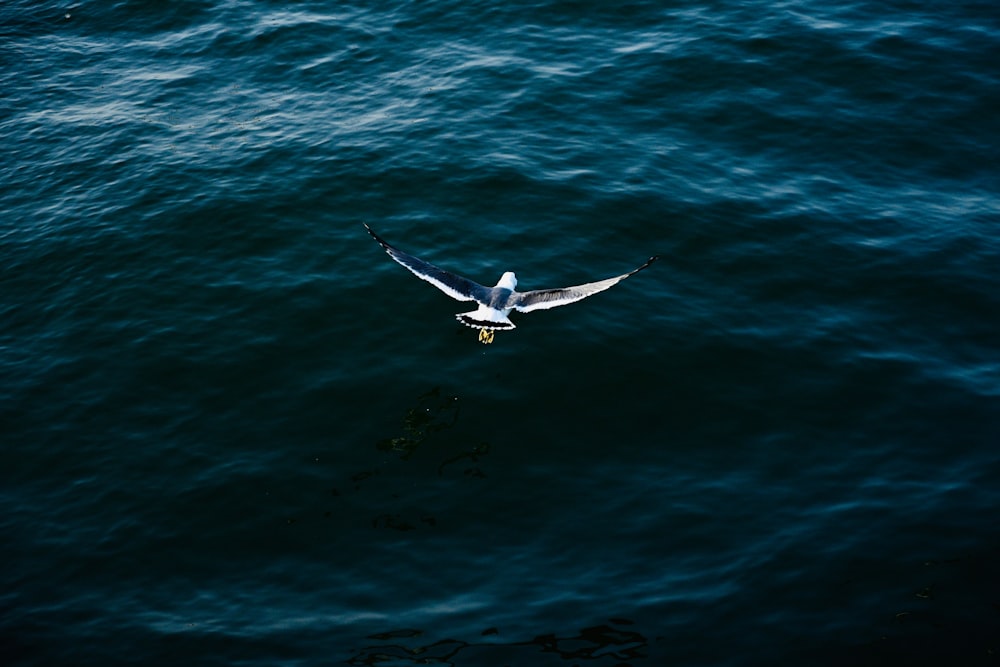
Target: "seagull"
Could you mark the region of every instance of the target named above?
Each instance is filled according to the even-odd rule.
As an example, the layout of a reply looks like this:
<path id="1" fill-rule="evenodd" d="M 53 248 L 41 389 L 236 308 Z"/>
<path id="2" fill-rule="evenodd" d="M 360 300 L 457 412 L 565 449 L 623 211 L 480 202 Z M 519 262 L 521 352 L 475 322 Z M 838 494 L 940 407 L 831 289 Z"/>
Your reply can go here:
<path id="1" fill-rule="evenodd" d="M 367 231 L 391 258 L 421 279 L 433 285 L 449 296 L 459 301 L 476 302 L 478 306 L 477 310 L 456 314 L 456 319 L 468 326 L 479 330 L 479 341 L 485 344 L 493 343 L 496 330 L 512 330 L 516 325 L 507 317 L 511 311 L 528 312 L 552 308 L 572 303 L 608 289 L 625 279 L 651 265 L 659 256 L 652 256 L 643 264 L 630 272 L 607 279 L 565 288 L 536 290 L 521 292 L 516 292 L 517 280 L 513 272 L 504 272 L 494 287 L 486 287 L 471 280 L 442 269 L 391 246 L 373 231 L 367 223 L 363 223 Z"/>

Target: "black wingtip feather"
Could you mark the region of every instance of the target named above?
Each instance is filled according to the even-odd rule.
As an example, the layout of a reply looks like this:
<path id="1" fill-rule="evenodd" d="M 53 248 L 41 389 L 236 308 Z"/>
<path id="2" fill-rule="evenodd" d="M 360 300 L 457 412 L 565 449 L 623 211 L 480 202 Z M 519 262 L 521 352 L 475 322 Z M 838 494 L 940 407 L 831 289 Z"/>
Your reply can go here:
<path id="1" fill-rule="evenodd" d="M 368 232 L 384 249 L 388 250 L 392 247 L 375 233 L 367 223 L 363 222 L 362 224 Z"/>
<path id="2" fill-rule="evenodd" d="M 632 271 L 627 275 L 632 275 L 648 267 L 653 263 L 659 259 L 659 256 L 652 256 L 642 265 Z"/>

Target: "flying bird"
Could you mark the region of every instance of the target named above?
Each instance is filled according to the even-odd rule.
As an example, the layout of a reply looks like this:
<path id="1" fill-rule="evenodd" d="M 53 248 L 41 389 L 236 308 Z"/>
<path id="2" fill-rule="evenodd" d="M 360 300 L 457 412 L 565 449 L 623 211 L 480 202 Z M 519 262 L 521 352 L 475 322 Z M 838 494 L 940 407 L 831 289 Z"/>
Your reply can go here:
<path id="1" fill-rule="evenodd" d="M 511 311 L 528 312 L 552 308 L 572 303 L 608 289 L 632 275 L 650 266 L 659 256 L 650 257 L 644 264 L 629 272 L 612 278 L 565 288 L 536 290 L 521 292 L 516 291 L 517 280 L 513 272 L 504 272 L 494 287 L 486 287 L 466 278 L 442 269 L 393 247 L 376 234 L 367 224 L 363 223 L 369 233 L 393 259 L 421 279 L 430 283 L 455 300 L 477 302 L 477 310 L 456 314 L 456 319 L 468 326 L 479 330 L 479 341 L 485 344 L 493 343 L 495 330 L 512 330 L 516 325 L 507 317 Z"/>

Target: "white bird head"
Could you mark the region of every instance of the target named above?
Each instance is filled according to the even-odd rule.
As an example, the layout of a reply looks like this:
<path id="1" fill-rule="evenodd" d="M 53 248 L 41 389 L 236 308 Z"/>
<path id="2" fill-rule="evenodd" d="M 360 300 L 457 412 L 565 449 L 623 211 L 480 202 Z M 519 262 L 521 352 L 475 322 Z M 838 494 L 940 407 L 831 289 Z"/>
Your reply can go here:
<path id="1" fill-rule="evenodd" d="M 516 290 L 517 281 L 514 273 L 508 271 L 503 274 L 495 287 Z"/>

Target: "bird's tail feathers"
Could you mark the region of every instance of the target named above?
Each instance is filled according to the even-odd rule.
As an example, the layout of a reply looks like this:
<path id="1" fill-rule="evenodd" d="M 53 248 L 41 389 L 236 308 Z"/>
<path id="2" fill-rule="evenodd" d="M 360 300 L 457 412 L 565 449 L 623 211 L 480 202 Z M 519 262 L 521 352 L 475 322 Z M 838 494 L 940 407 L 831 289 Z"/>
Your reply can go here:
<path id="1" fill-rule="evenodd" d="M 498 315 L 498 319 L 486 319 L 482 317 L 482 313 L 477 310 L 459 314 L 455 316 L 457 320 L 470 327 L 479 329 L 498 330 L 511 330 L 517 327 L 506 317 Z"/>

